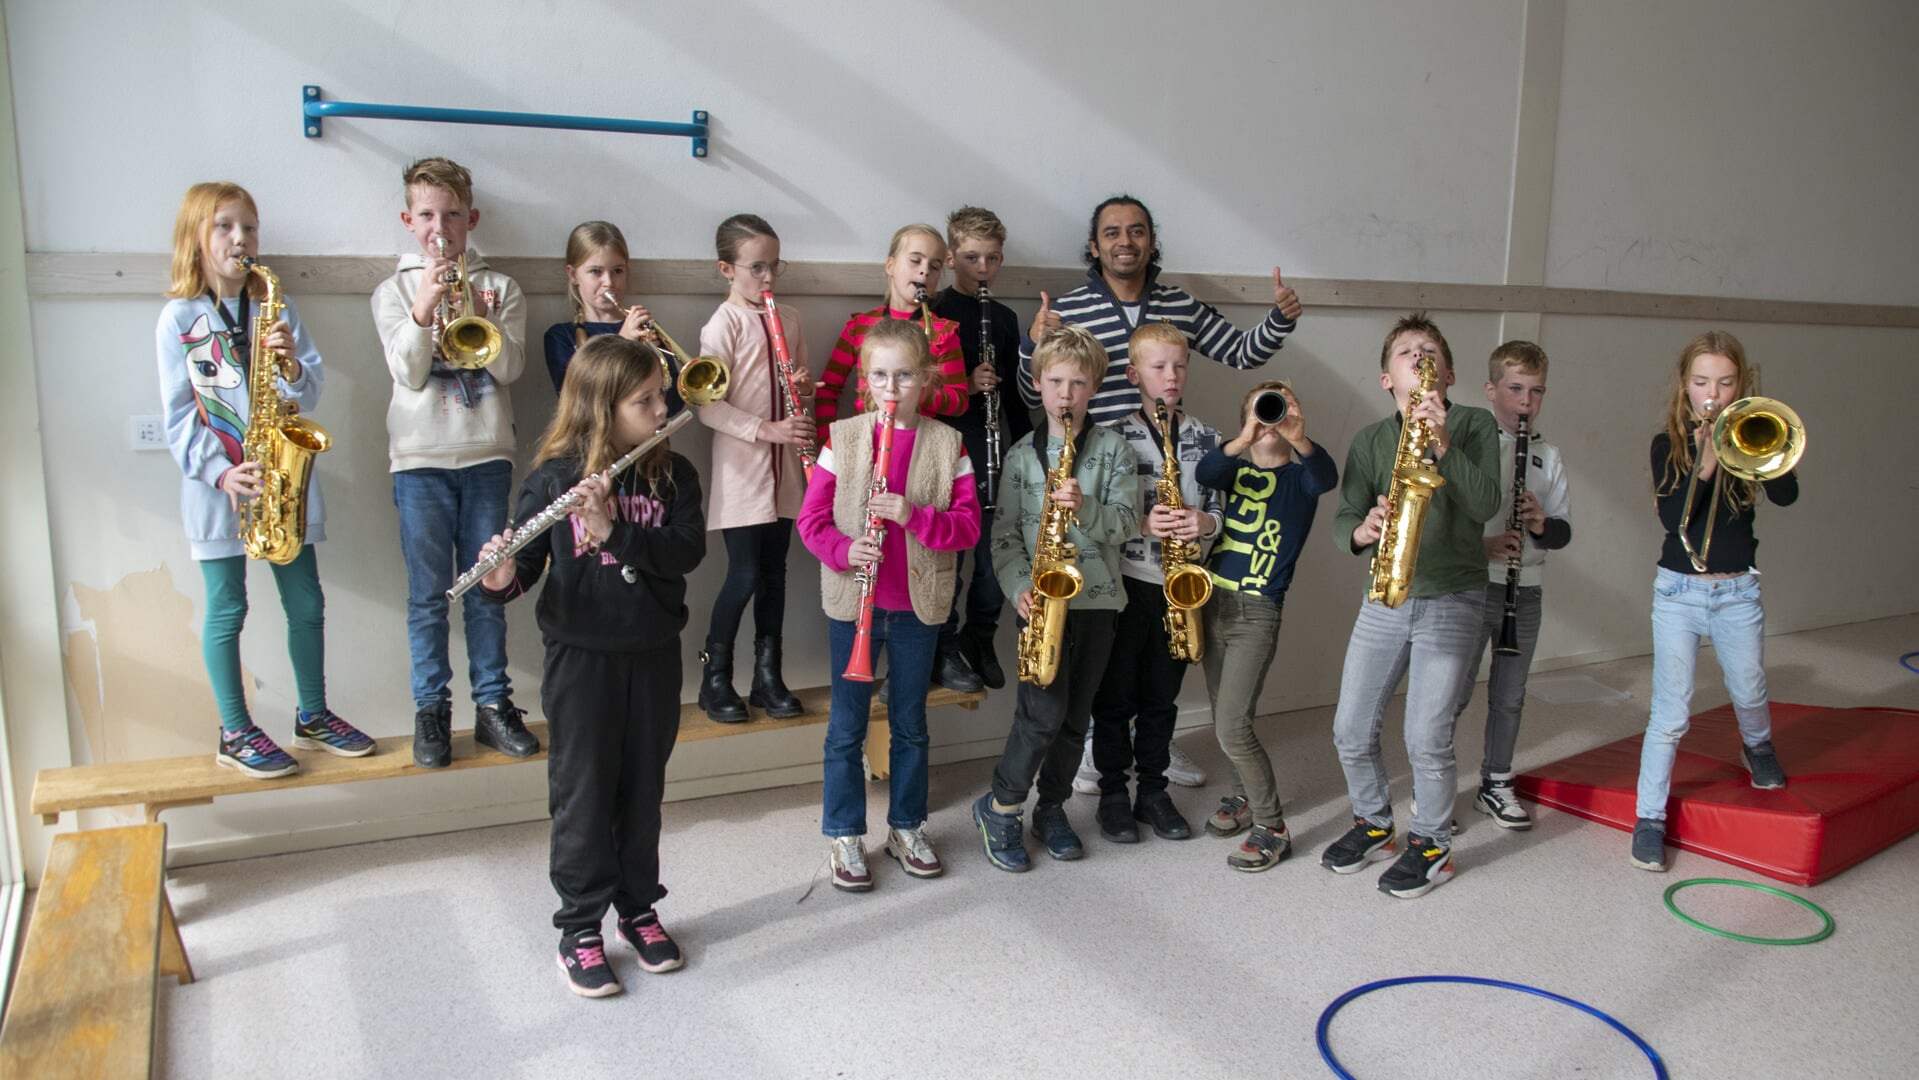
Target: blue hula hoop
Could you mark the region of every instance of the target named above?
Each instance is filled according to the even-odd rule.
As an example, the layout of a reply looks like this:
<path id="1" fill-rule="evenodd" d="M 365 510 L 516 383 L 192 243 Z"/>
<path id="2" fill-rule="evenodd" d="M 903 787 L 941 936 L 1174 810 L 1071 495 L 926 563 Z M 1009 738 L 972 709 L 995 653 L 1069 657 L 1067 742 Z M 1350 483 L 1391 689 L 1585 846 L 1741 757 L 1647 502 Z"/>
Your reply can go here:
<path id="1" fill-rule="evenodd" d="M 1352 1000 L 1377 990 L 1405 984 L 1432 983 L 1481 985 L 1508 989 L 1540 996 L 1577 1009 L 1599 1019 L 1629 1039 L 1651 1061 L 1658 1080 L 1669 1080 L 1670 1075 L 1658 1053 L 1642 1038 L 1615 1018 L 1587 1004 L 1535 987 L 1513 982 L 1470 976 L 1429 975 L 1392 978 L 1369 983 L 1348 991 L 1332 1002 L 1322 1013 L 1317 1023 L 1316 1041 L 1323 1060 L 1340 1080 L 1357 1080 L 1337 1060 L 1331 1050 L 1328 1036 L 1331 1022 L 1339 1010 Z"/>
<path id="2" fill-rule="evenodd" d="M 1916 667 L 1913 662 L 1915 658 L 1919 658 L 1919 650 L 1905 654 L 1900 657 L 1900 663 L 1909 671 L 1915 674 L 1919 674 L 1919 667 Z"/>

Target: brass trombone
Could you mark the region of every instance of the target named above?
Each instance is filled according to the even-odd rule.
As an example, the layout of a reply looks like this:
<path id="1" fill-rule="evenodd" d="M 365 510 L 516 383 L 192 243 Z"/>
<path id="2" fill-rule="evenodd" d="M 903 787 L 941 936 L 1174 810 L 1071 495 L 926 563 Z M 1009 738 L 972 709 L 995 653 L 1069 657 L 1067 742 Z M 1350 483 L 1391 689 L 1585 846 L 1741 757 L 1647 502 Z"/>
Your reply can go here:
<path id="1" fill-rule="evenodd" d="M 1717 463 L 1708 514 L 1700 546 L 1696 551 L 1687 533 L 1700 470 L 1696 462 L 1686 489 L 1679 529 L 1680 538 L 1695 572 L 1706 573 L 1716 511 L 1721 498 L 1724 475 L 1728 472 L 1739 479 L 1762 482 L 1778 478 L 1794 469 L 1806 450 L 1806 428 L 1795 411 L 1777 399 L 1755 396 L 1740 399 L 1714 413 L 1714 402 L 1708 401 L 1705 412 L 1712 426 L 1710 438 Z"/>
<path id="2" fill-rule="evenodd" d="M 466 268 L 466 254 L 463 250 L 453 269 L 443 280 L 450 293 L 458 293 L 458 302 L 451 302 L 444 294 L 437 309 L 434 326 L 434 338 L 447 365 L 467 370 L 482 369 L 499 357 L 503 348 L 502 333 L 492 322 L 476 314 L 471 281 Z M 441 259 L 446 256 L 446 239 L 443 234 L 434 237 Z M 454 316 L 456 306 L 461 315 Z"/>

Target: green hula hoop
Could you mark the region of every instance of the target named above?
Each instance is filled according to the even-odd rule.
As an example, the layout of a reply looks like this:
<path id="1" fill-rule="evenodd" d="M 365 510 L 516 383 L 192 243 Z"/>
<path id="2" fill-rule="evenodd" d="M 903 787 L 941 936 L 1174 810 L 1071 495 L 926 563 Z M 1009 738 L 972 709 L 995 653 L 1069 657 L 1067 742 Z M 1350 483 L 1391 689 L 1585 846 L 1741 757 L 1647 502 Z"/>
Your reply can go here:
<path id="1" fill-rule="evenodd" d="M 1811 944 L 1824 940 L 1834 934 L 1835 924 L 1831 915 L 1818 905 L 1798 895 L 1777 888 L 1742 880 L 1717 878 L 1697 878 L 1677 882 L 1666 890 L 1663 896 L 1665 907 L 1682 921 L 1709 933 L 1734 940 L 1753 944 L 1787 946 Z M 1817 914 L 1823 922 L 1823 928 L 1811 935 L 1795 938 L 1768 938 L 1745 935 L 1711 926 L 1683 912 L 1674 902 L 1674 895 L 1682 889 L 1693 886 L 1715 884 L 1747 888 L 1786 898 Z"/>

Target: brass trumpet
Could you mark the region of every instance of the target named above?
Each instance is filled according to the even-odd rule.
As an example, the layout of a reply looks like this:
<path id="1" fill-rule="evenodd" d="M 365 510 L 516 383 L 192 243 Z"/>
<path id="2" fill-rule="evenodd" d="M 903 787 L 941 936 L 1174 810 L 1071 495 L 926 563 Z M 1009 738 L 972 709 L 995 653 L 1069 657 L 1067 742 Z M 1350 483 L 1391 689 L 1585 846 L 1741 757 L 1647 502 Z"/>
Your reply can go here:
<path id="1" fill-rule="evenodd" d="M 503 335 L 494 324 L 476 314 L 471 281 L 466 268 L 466 254 L 463 250 L 456 262 L 454 270 L 442 278 L 449 292 L 459 295 L 456 303 L 443 295 L 437 310 L 434 325 L 434 338 L 444 360 L 450 366 L 467 370 L 482 369 L 499 357 L 503 348 Z M 443 234 L 434 237 L 441 259 L 446 256 L 446 240 Z"/>
<path id="2" fill-rule="evenodd" d="M 643 333 L 670 352 L 678 364 L 680 374 L 676 380 L 670 364 L 663 373 L 668 382 L 676 385 L 683 400 L 692 405 L 704 405 L 724 398 L 730 383 L 730 373 L 721 357 L 706 355 L 692 359 L 655 320 L 650 319 L 644 324 Z M 631 309 L 618 303 L 609 290 L 603 289 L 600 297 L 625 320 Z"/>
<path id="3" fill-rule="evenodd" d="M 1718 465 L 1713 483 L 1710 505 L 1700 546 L 1695 550 L 1688 533 L 1699 473 L 1697 461 L 1687 484 L 1678 532 L 1695 572 L 1706 573 L 1716 511 L 1720 501 L 1724 476 L 1728 472 L 1740 479 L 1763 482 L 1782 476 L 1794 469 L 1806 450 L 1806 428 L 1794 410 L 1775 398 L 1754 396 L 1742 398 L 1715 412 L 1713 401 L 1708 401 L 1706 410 L 1712 426 L 1710 438 Z"/>

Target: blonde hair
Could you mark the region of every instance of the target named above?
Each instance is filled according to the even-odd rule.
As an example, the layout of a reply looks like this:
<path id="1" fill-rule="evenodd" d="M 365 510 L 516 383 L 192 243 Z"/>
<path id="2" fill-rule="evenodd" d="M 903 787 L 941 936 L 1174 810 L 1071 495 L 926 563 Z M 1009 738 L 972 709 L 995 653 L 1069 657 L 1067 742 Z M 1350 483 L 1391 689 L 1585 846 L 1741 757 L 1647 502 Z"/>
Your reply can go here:
<path id="1" fill-rule="evenodd" d="M 471 173 L 464 167 L 444 157 L 428 157 L 416 160 L 403 171 L 403 186 L 406 190 L 410 209 L 412 188 L 418 184 L 443 189 L 455 197 L 464 209 L 473 209 L 473 185 Z"/>
<path id="2" fill-rule="evenodd" d="M 1136 364 L 1137 353 L 1140 346 L 1154 343 L 1171 345 L 1180 348 L 1183 354 L 1190 350 L 1190 343 L 1185 333 L 1168 320 L 1152 320 L 1141 324 L 1128 338 L 1129 364 Z"/>
<path id="3" fill-rule="evenodd" d="M 251 195 L 237 183 L 223 182 L 198 182 L 189 188 L 183 197 L 176 220 L 168 298 L 184 298 L 198 296 L 208 291 L 210 286 L 201 263 L 201 254 L 213 220 L 220 206 L 230 201 L 240 202 L 257 219 L 257 207 Z"/>
<path id="4" fill-rule="evenodd" d="M 991 210 L 972 206 L 964 206 L 950 214 L 947 220 L 946 242 L 949 249 L 957 248 L 965 238 L 974 238 L 1004 244 L 1007 234 L 1004 224 Z"/>
<path id="5" fill-rule="evenodd" d="M 565 263 L 569 269 L 576 268 L 587 260 L 594 252 L 604 249 L 615 251 L 622 262 L 627 262 L 630 258 L 628 247 L 621 231 L 612 223 L 595 220 L 576 225 L 569 235 L 565 252 Z M 577 286 L 569 273 L 567 283 L 567 295 L 573 311 L 577 342 L 583 343 L 585 339 L 586 310 Z"/>
<path id="6" fill-rule="evenodd" d="M 883 346 L 892 346 L 903 350 L 911 360 L 924 388 L 924 381 L 936 376 L 937 368 L 932 359 L 929 342 L 919 323 L 905 320 L 883 319 L 869 329 L 859 349 L 858 360 L 862 379 L 866 375 L 870 359 L 877 348 Z M 860 405 L 862 410 L 871 408 L 871 399 L 862 393 Z"/>
<path id="7" fill-rule="evenodd" d="M 1488 365 L 1488 381 L 1496 383 L 1507 369 L 1517 369 L 1521 374 L 1544 376 L 1548 373 L 1548 358 L 1543 348 L 1532 342 L 1518 339 L 1502 343 L 1490 354 Z"/>
<path id="8" fill-rule="evenodd" d="M 616 458 L 612 438 L 615 411 L 620 403 L 655 379 L 663 379 L 666 367 L 659 353 L 648 344 L 608 334 L 595 337 L 582 346 L 568 366 L 554 414 L 535 454 L 533 468 L 558 457 L 580 461 L 583 477 L 605 470 Z M 651 493 L 658 498 L 662 483 L 670 484 L 669 445 L 663 440 L 632 467 L 647 480 Z"/>
<path id="9" fill-rule="evenodd" d="M 924 234 L 944 249 L 947 241 L 933 226 L 922 223 L 915 223 L 900 227 L 893 235 L 890 243 L 887 259 L 897 256 L 907 237 L 916 234 Z"/>
<path id="10" fill-rule="evenodd" d="M 1104 348 L 1091 333 L 1077 326 L 1064 325 L 1045 334 L 1034 349 L 1031 361 L 1032 375 L 1036 382 L 1045 371 L 1056 364 L 1071 364 L 1092 381 L 1096 390 L 1104 378 L 1110 360 Z"/>
<path id="11" fill-rule="evenodd" d="M 1737 398 L 1752 396 L 1756 390 L 1754 370 L 1748 364 L 1742 343 L 1730 332 L 1715 330 L 1696 335 L 1681 351 L 1676 365 L 1664 421 L 1670 444 L 1670 452 L 1662 475 L 1654 478 L 1655 495 L 1673 493 L 1686 484 L 1694 468 L 1694 448 L 1691 405 L 1687 390 L 1687 382 L 1692 364 L 1703 355 L 1720 355 L 1731 359 L 1738 377 Z M 1725 485 L 1729 506 L 1736 510 L 1752 507 L 1757 499 L 1758 485 L 1751 481 L 1728 476 Z"/>

